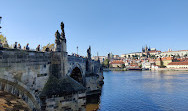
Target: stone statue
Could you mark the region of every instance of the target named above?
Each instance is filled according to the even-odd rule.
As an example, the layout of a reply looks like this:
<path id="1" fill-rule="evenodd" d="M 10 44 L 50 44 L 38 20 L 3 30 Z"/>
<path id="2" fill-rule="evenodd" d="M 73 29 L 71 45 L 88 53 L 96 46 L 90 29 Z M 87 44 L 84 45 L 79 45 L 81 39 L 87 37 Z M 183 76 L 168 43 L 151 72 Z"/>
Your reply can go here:
<path id="1" fill-rule="evenodd" d="M 61 47 L 60 34 L 58 31 L 58 29 L 55 34 L 55 40 L 56 46 L 55 50 L 57 51 L 61 51 Z"/>
<path id="2" fill-rule="evenodd" d="M 87 55 L 88 59 L 91 59 L 91 48 L 90 45 L 88 50 L 87 48 Z"/>
<path id="3" fill-rule="evenodd" d="M 64 24 L 65 23 L 61 22 L 61 31 L 62 29 L 61 35 L 62 39 L 65 39 L 65 35 L 64 28 Z"/>
<path id="4" fill-rule="evenodd" d="M 59 34 L 58 29 L 55 34 L 55 42 L 60 42 L 60 32 Z"/>

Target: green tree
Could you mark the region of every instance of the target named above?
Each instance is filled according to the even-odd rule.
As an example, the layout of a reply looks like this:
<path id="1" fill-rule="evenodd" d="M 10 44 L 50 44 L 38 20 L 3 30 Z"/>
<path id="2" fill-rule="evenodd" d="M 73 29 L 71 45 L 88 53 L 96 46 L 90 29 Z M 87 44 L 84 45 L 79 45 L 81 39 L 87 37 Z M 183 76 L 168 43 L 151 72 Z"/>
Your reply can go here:
<path id="1" fill-rule="evenodd" d="M 7 41 L 6 37 L 1 34 L 0 35 L 1 44 L 2 42 L 4 45 L 4 47 L 8 48 L 9 46 L 7 42 Z"/>
<path id="2" fill-rule="evenodd" d="M 125 64 L 121 64 L 123 65 L 120 67 L 125 68 Z"/>
<path id="3" fill-rule="evenodd" d="M 52 51 L 55 47 L 55 45 L 53 44 L 49 44 L 51 43 L 47 44 L 47 45 L 42 47 L 42 51 L 46 51 L 44 50 L 48 47 L 51 51 L 52 48 Z"/>
<path id="4" fill-rule="evenodd" d="M 6 41 L 6 37 L 1 34 L 0 37 L 1 42 L 4 43 Z"/>
<path id="5" fill-rule="evenodd" d="M 142 68 L 142 64 L 138 67 L 141 68 Z"/>
<path id="6" fill-rule="evenodd" d="M 109 65 L 109 59 L 106 59 L 106 61 L 105 59 L 103 63 L 104 67 L 107 67 L 108 69 Z"/>

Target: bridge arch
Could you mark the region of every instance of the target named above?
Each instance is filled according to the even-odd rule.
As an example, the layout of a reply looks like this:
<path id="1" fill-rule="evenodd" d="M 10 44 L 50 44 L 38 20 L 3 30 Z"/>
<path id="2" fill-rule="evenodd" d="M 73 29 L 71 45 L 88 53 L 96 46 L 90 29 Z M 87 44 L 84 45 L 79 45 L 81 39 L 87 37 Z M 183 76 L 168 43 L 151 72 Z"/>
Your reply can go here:
<path id="1" fill-rule="evenodd" d="M 78 67 L 74 67 L 70 74 L 70 78 L 71 77 L 78 82 L 82 84 L 83 84 L 83 78 L 81 69 Z"/>
<path id="2" fill-rule="evenodd" d="M 26 87 L 27 86 L 25 86 L 22 84 L 17 82 L 16 84 L 15 82 L 0 78 L 0 90 L 3 91 L 10 93 L 16 96 L 17 97 L 18 97 L 25 101 L 30 108 L 34 111 L 39 111 L 40 109 L 40 107 L 36 100 L 35 96 L 28 91 Z"/>

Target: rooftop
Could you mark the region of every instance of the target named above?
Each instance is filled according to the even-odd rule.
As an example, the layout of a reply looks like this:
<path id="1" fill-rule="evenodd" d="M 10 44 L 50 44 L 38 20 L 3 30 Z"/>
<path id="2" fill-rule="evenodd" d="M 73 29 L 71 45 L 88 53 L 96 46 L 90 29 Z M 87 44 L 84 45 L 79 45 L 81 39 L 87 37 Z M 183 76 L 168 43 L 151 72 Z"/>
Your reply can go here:
<path id="1" fill-rule="evenodd" d="M 121 60 L 115 60 L 110 63 L 111 64 L 123 64 L 125 63 Z"/>
<path id="2" fill-rule="evenodd" d="M 44 97 L 51 98 L 53 96 L 59 96 L 59 97 L 67 95 L 72 94 L 79 91 L 84 91 L 86 90 L 84 86 L 83 86 L 79 83 L 70 77 L 66 75 L 60 78 L 56 78 L 55 76 L 50 76 L 47 82 L 44 87 L 42 93 L 41 91 L 40 97 Z"/>
<path id="3" fill-rule="evenodd" d="M 172 62 L 167 65 L 188 65 L 188 61 L 185 61 L 181 62 Z"/>

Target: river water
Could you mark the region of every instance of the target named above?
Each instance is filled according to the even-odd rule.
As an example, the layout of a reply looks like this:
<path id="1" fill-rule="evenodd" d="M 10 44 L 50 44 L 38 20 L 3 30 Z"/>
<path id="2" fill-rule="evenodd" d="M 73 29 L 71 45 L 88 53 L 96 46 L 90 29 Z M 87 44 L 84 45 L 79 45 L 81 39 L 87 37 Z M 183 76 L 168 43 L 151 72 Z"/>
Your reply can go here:
<path id="1" fill-rule="evenodd" d="M 104 81 L 103 90 L 102 88 L 101 96 L 99 95 L 93 96 L 89 98 L 87 107 L 87 111 L 97 110 L 98 108 L 98 111 L 188 111 L 188 72 L 172 71 L 163 71 L 159 72 L 145 71 L 127 71 L 123 72 L 104 72 Z"/>

